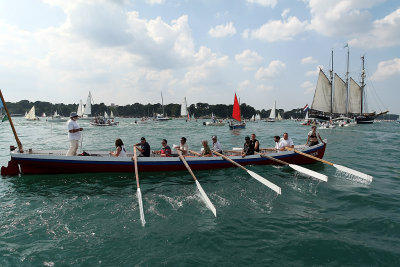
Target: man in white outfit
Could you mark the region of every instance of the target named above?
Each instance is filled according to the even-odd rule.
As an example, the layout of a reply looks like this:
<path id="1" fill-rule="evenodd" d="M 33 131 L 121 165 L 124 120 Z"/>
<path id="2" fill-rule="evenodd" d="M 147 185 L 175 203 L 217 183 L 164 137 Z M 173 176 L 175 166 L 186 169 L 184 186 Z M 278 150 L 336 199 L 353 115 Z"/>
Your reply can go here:
<path id="1" fill-rule="evenodd" d="M 286 147 L 290 148 L 294 148 L 294 144 L 291 138 L 288 137 L 288 133 L 284 133 L 283 136 L 283 140 L 281 137 L 279 144 L 279 149 L 283 151 L 284 151 Z"/>
<path id="2" fill-rule="evenodd" d="M 70 119 L 67 123 L 68 131 L 68 137 L 70 141 L 70 147 L 68 153 L 67 151 L 67 156 L 76 156 L 79 144 L 79 140 L 81 139 L 81 132 L 84 128 L 80 128 L 77 122 L 78 116 L 76 112 L 71 112 L 70 117 Z"/>

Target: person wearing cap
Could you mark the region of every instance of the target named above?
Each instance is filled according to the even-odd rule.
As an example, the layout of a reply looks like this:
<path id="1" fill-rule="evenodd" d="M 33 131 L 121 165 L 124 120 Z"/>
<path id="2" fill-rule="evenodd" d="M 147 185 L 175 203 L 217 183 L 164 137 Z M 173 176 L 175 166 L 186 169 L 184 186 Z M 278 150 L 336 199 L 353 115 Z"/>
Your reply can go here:
<path id="1" fill-rule="evenodd" d="M 212 146 L 212 150 L 219 153 L 222 153 L 222 147 L 218 140 L 217 141 L 217 136 L 213 135 L 215 136 L 212 136 L 212 140 L 213 142 Z"/>
<path id="2" fill-rule="evenodd" d="M 176 149 L 181 151 L 183 155 L 187 155 L 188 153 L 188 144 L 186 142 L 186 138 L 184 137 L 182 137 L 180 141 L 180 143 L 179 147 L 176 147 Z"/>
<path id="3" fill-rule="evenodd" d="M 245 157 L 247 155 L 254 155 L 254 146 L 250 141 L 250 137 L 248 136 L 246 136 L 245 139 L 244 147 L 242 153 L 242 157 Z"/>
<path id="4" fill-rule="evenodd" d="M 150 146 L 147 142 L 145 138 L 146 137 L 141 137 L 141 142 L 136 144 L 135 145 L 140 152 L 139 158 L 140 157 L 150 157 Z"/>
<path id="5" fill-rule="evenodd" d="M 79 144 L 79 140 L 81 139 L 81 131 L 83 131 L 83 127 L 81 129 L 77 122 L 78 116 L 76 112 L 71 112 L 70 115 L 70 121 L 69 119 L 67 123 L 68 133 L 68 138 L 70 141 L 70 147 L 66 155 L 69 156 L 76 156 Z"/>

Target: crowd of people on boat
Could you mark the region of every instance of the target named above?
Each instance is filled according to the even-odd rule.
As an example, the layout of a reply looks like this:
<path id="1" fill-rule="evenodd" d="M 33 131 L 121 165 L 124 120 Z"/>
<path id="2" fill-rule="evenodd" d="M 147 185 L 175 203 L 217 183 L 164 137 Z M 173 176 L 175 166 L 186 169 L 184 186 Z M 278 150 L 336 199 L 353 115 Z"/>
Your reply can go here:
<path id="1" fill-rule="evenodd" d="M 252 133 L 250 137 L 246 135 L 242 151 L 227 151 L 239 153 L 244 157 L 258 153 L 262 150 L 283 151 L 289 148 L 294 148 L 294 142 L 289 136 L 287 132 L 285 132 L 282 137 L 278 136 L 274 136 L 275 147 L 268 149 L 261 149 L 259 140 L 256 138 L 256 134 Z M 184 155 L 194 154 L 198 156 L 207 157 L 212 157 L 214 153 L 216 154 L 224 152 L 220 143 L 216 135 L 211 136 L 212 144 L 210 148 L 207 140 L 202 140 L 201 142 L 202 146 L 201 153 L 199 153 L 189 150 L 189 148 L 186 137 L 181 137 L 179 145 L 173 147 Z M 151 151 L 151 148 L 145 137 L 141 137 L 140 142 L 135 144 L 134 147 L 140 152 L 139 157 L 150 157 L 152 154 L 156 156 L 167 157 L 175 156 L 166 139 L 162 139 L 160 150 Z M 84 129 L 80 127 L 77 122 L 78 116 L 76 112 L 72 112 L 70 115 L 70 119 L 67 123 L 68 131 L 68 135 L 70 142 L 70 147 L 67 153 L 67 156 L 75 156 L 79 145 L 79 141 L 81 138 L 81 132 Z M 318 132 L 316 127 L 314 124 L 307 136 L 306 146 L 313 146 L 319 144 L 318 137 L 322 143 L 325 143 Z M 115 151 L 110 152 L 109 155 L 115 157 L 127 157 L 127 152 L 123 142 L 120 138 L 115 141 Z"/>

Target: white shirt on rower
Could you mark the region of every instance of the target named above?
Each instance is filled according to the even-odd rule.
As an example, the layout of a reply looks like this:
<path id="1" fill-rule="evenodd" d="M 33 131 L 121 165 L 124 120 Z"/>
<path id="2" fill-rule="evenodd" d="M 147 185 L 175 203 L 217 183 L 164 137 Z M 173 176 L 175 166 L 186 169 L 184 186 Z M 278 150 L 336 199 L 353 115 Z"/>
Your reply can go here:
<path id="1" fill-rule="evenodd" d="M 289 136 L 287 140 L 286 140 L 283 138 L 281 138 L 279 144 L 279 148 L 286 147 L 294 146 L 294 144 L 291 138 Z"/>
<path id="2" fill-rule="evenodd" d="M 216 141 L 215 144 L 213 141 L 213 145 L 212 150 L 220 153 L 222 152 L 222 147 L 220 143 L 218 142 L 220 141 Z"/>

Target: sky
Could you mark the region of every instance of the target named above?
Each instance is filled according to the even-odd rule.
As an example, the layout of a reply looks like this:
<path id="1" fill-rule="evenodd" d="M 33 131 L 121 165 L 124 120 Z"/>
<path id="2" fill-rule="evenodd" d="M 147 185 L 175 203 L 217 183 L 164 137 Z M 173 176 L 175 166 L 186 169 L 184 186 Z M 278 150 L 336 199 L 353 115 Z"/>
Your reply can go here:
<path id="1" fill-rule="evenodd" d="M 235 92 L 241 101 L 258 109 L 270 109 L 276 100 L 278 109 L 292 110 L 312 103 L 319 67 L 328 74 L 332 64 L 331 55 L 333 50 L 333 70 L 344 79 L 346 71 L 347 52 L 346 43 L 349 48 L 349 74 L 356 81 L 360 82 L 361 68 L 361 56 L 365 56 L 368 111 L 382 111 L 388 109 L 391 113 L 400 114 L 400 2 L 395 0 L 188 0 L 14 0 L 0 2 L 0 87 L 6 100 L 12 102 L 23 100 L 57 103 L 78 103 L 81 98 L 84 102 L 90 90 L 95 103 L 124 105 L 136 103 L 161 103 L 161 91 L 165 103 L 181 103 L 185 96 L 189 105 L 200 102 L 212 104 L 233 104 Z"/>

